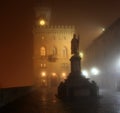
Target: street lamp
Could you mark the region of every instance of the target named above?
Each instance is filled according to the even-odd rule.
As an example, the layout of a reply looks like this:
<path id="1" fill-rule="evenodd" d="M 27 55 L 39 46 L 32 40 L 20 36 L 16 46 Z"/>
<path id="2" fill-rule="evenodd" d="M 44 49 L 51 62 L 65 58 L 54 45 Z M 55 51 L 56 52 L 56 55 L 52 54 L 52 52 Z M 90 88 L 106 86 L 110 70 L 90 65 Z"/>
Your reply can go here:
<path id="1" fill-rule="evenodd" d="M 65 80 L 66 76 L 66 73 L 63 72 L 62 74 L 62 78 L 64 78 Z"/>
<path id="2" fill-rule="evenodd" d="M 79 54 L 82 59 L 84 55 L 83 52 L 80 52 Z"/>
<path id="3" fill-rule="evenodd" d="M 52 76 L 55 77 L 56 75 L 56 73 L 52 73 Z"/>
<path id="4" fill-rule="evenodd" d="M 87 70 L 82 70 L 83 77 L 84 75 L 87 79 L 89 76 Z"/>
<path id="5" fill-rule="evenodd" d="M 105 28 L 102 28 L 103 33 L 105 30 Z"/>
<path id="6" fill-rule="evenodd" d="M 94 66 L 91 70 L 91 74 L 94 75 L 98 75 L 99 74 L 99 70 L 95 67 Z"/>
<path id="7" fill-rule="evenodd" d="M 44 73 L 43 71 L 41 74 L 42 77 L 45 77 L 46 75 L 45 71 Z"/>

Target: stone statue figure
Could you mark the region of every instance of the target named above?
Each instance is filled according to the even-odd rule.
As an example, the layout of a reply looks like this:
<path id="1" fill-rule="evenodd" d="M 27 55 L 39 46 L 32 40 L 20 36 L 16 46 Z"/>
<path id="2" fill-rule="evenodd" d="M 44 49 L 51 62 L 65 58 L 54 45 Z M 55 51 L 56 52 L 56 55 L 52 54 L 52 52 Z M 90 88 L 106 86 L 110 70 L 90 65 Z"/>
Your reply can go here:
<path id="1" fill-rule="evenodd" d="M 77 38 L 75 33 L 73 36 L 73 39 L 71 41 L 71 54 L 79 54 L 79 35 Z"/>

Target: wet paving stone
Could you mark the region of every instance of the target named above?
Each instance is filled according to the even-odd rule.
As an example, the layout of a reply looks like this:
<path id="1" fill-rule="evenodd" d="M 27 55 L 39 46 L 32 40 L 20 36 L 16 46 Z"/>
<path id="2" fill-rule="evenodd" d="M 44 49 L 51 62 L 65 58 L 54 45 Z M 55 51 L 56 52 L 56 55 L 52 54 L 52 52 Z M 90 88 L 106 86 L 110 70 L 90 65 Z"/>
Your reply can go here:
<path id="1" fill-rule="evenodd" d="M 86 99 L 83 102 L 82 100 L 69 102 L 64 102 L 56 98 L 55 95 L 56 92 L 51 90 L 50 92 L 46 90 L 42 90 L 42 91 L 39 89 L 30 94 L 23 97 L 4 107 L 0 110 L 0 113 L 120 113 L 120 92 L 102 91 L 101 96 L 99 99 L 90 101 L 91 100 Z"/>

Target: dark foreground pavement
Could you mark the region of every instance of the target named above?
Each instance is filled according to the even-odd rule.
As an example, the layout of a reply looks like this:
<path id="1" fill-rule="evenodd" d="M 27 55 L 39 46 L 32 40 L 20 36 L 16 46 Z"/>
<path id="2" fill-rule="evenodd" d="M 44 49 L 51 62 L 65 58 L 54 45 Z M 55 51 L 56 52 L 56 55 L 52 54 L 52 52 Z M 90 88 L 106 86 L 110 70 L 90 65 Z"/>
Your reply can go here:
<path id="1" fill-rule="evenodd" d="M 39 89 L 35 90 L 29 94 L 20 98 L 13 102 L 7 105 L 0 109 L 0 113 L 57 113 L 56 111 L 54 112 L 51 111 L 54 110 L 54 105 L 56 104 L 57 98 L 55 97 L 56 91 L 56 89 L 47 89 L 41 90 L 41 88 L 37 88 Z M 51 109 L 53 110 L 50 110 Z"/>
<path id="2" fill-rule="evenodd" d="M 0 113 L 40 113 L 40 107 L 38 103 L 39 103 L 38 96 L 40 93 L 39 91 L 34 91 L 36 92 L 33 92 L 27 95 L 22 97 L 15 101 L 3 107 L 0 111 Z"/>
<path id="3" fill-rule="evenodd" d="M 59 100 L 55 97 L 55 92 L 52 90 L 49 91 L 45 90 L 42 91 L 39 89 L 33 92 L 28 95 L 24 96 L 10 104 L 9 104 L 1 109 L 0 112 L 1 113 L 120 113 L 120 93 L 118 92 L 101 91 L 101 93 L 102 97 L 100 98 L 98 102 L 90 103 L 69 103 L 63 102 Z"/>

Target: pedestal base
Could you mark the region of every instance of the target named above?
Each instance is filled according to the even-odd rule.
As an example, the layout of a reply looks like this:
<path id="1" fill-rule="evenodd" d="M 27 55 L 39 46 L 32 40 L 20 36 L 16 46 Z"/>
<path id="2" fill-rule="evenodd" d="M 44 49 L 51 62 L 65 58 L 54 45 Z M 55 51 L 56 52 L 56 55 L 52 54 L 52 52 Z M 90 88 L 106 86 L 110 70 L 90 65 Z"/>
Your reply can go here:
<path id="1" fill-rule="evenodd" d="M 89 80 L 81 75 L 77 74 L 73 74 L 71 73 L 65 81 L 60 83 L 58 87 L 58 92 L 57 97 L 61 99 L 70 99 L 68 100 L 73 99 L 77 99 L 83 97 L 97 97 L 98 95 L 98 88 L 95 82 L 94 81 L 90 82 Z"/>

